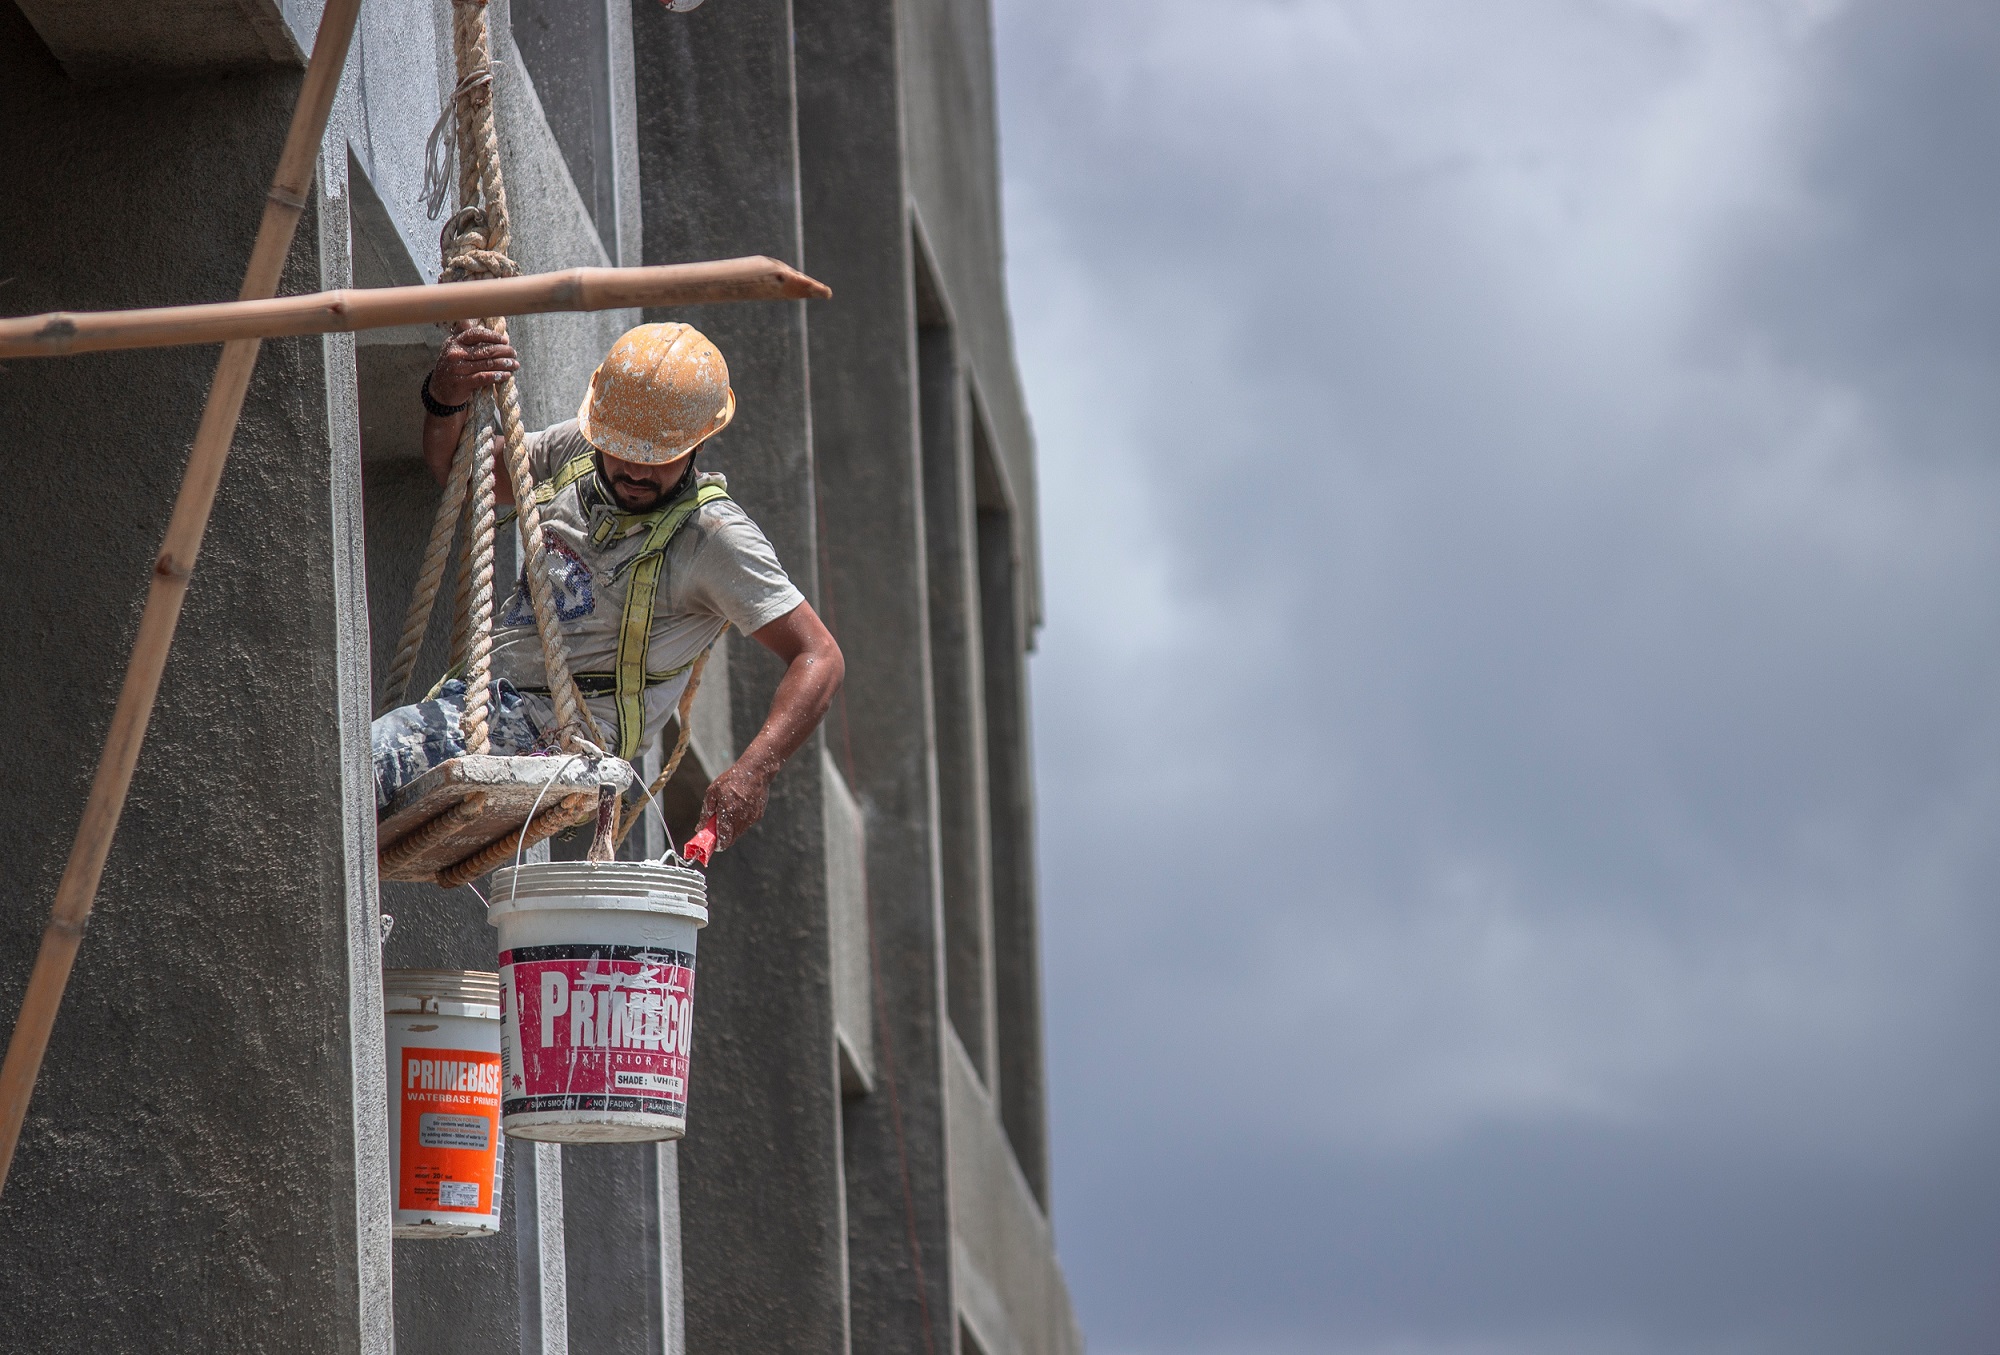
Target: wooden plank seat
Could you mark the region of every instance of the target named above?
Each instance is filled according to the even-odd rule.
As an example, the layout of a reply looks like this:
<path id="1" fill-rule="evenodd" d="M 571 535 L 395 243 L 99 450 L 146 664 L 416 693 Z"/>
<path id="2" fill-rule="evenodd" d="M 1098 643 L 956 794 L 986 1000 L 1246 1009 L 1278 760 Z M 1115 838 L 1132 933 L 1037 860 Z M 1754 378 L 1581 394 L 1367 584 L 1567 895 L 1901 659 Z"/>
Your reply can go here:
<path id="1" fill-rule="evenodd" d="M 594 816 L 601 786 L 623 794 L 636 779 L 631 765 L 613 756 L 594 760 L 556 756 L 507 757 L 480 755 L 455 758 L 427 771 L 396 796 L 378 822 L 378 864 L 380 879 L 427 882 L 455 888 L 509 860 L 533 811 L 535 820 L 528 833 L 528 845 Z"/>

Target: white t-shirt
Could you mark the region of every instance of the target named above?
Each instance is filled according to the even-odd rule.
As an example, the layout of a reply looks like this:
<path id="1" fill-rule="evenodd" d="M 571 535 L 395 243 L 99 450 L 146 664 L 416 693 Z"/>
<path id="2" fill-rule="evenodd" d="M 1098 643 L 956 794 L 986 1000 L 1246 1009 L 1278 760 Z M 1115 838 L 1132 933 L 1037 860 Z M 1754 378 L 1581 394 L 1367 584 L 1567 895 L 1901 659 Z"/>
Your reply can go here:
<path id="1" fill-rule="evenodd" d="M 698 507 L 668 545 L 654 600 L 642 747 L 660 733 L 687 683 L 686 669 L 730 624 L 747 635 L 793 611 L 805 599 L 783 570 L 770 543 L 752 519 L 731 499 Z M 615 671 L 618 641 L 633 564 L 642 553 L 647 527 L 636 524 L 601 549 L 590 542 L 593 523 L 623 512 L 594 468 L 539 507 L 549 554 L 555 604 L 574 674 L 611 674 Z M 524 577 L 495 618 L 493 674 L 530 693 L 549 685 Z M 538 484 L 545 483 L 572 458 L 592 452 L 573 419 L 526 437 L 529 461 Z M 608 694 L 585 698 L 607 739 L 617 742 L 616 701 Z M 721 474 L 703 473 L 695 485 L 726 484 Z"/>

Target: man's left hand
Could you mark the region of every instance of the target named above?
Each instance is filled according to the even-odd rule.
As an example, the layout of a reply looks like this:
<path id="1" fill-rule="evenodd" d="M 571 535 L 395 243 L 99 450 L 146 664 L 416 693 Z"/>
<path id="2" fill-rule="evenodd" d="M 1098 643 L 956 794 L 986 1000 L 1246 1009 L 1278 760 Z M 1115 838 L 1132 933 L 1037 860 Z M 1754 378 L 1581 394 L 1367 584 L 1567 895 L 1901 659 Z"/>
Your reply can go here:
<path id="1" fill-rule="evenodd" d="M 723 850 L 758 822 L 766 811 L 771 786 L 777 767 L 752 766 L 746 759 L 733 764 L 712 782 L 706 793 L 699 822 L 706 823 L 712 816 L 716 821 L 716 851 Z"/>

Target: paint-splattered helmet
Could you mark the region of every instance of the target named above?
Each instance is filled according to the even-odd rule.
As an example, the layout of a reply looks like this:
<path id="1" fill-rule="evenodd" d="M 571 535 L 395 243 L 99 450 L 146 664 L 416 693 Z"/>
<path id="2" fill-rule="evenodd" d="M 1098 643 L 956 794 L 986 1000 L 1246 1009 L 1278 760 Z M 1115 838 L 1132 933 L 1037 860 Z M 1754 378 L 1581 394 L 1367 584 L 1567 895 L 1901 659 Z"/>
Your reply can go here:
<path id="1" fill-rule="evenodd" d="M 578 414 L 581 433 L 594 447 L 609 456 L 638 463 L 659 464 L 676 459 L 728 425 L 736 408 L 725 359 L 712 343 L 694 327 L 678 322 L 640 325 L 620 337 L 594 373 Z"/>

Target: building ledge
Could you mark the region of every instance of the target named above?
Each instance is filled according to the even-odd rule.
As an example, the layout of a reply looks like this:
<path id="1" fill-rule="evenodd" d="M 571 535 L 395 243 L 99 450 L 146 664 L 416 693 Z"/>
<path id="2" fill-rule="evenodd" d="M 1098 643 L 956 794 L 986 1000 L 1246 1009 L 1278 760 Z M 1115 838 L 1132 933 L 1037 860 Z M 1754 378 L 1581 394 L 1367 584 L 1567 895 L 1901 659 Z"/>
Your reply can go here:
<path id="1" fill-rule="evenodd" d="M 1052 1229 L 1016 1160 L 994 1108 L 956 1034 L 946 1032 L 945 1084 L 953 1237 L 954 1290 L 961 1317 L 973 1331 L 987 1355 L 1082 1355 L 1083 1344 L 1063 1275 L 1055 1257 Z"/>
<path id="2" fill-rule="evenodd" d="M 101 84 L 138 76 L 178 76 L 250 68 L 304 65 L 305 57 L 278 0 L 16 0 L 20 9 L 69 76 L 80 83 Z"/>

